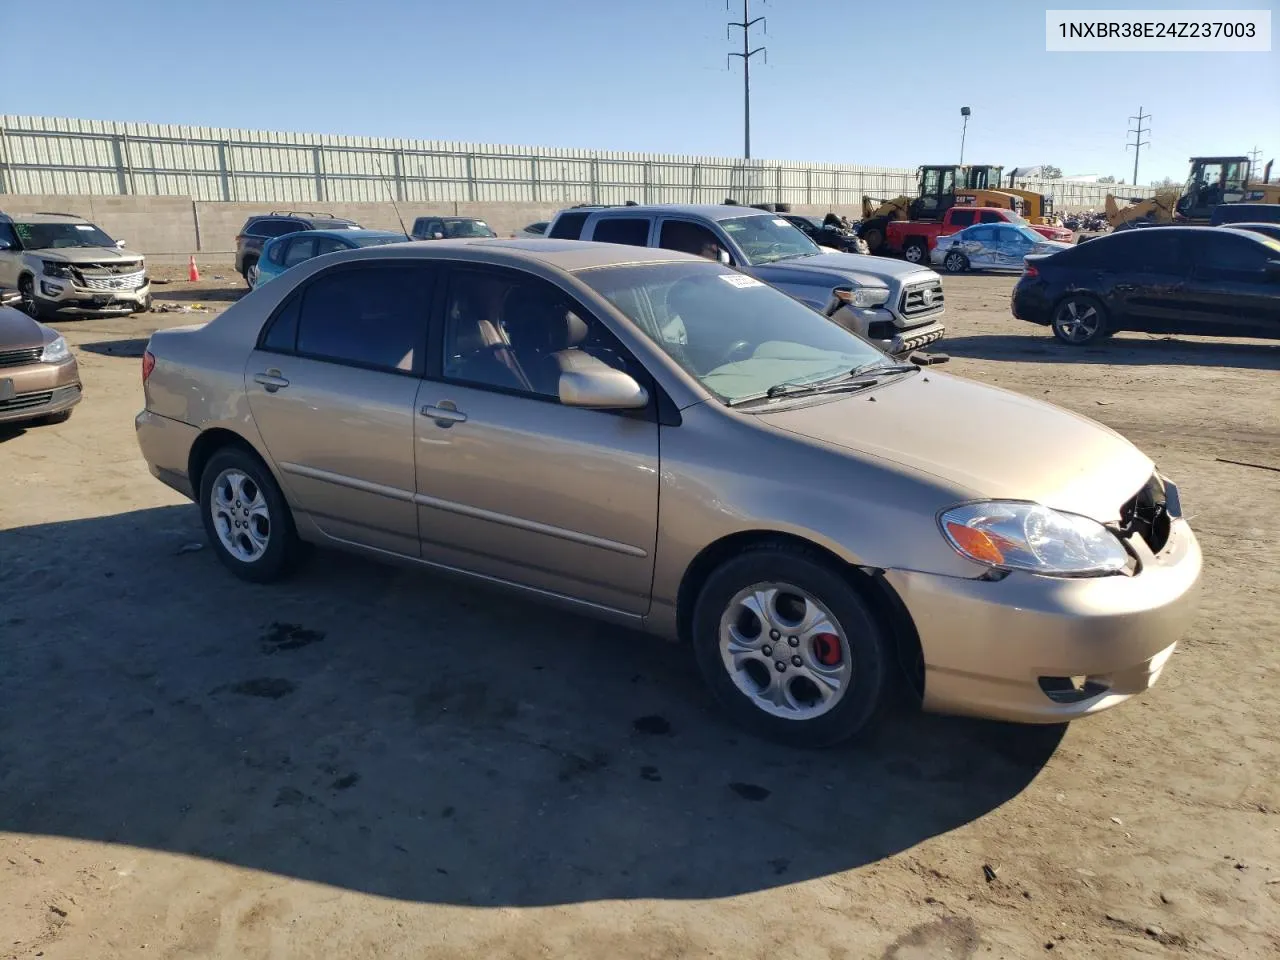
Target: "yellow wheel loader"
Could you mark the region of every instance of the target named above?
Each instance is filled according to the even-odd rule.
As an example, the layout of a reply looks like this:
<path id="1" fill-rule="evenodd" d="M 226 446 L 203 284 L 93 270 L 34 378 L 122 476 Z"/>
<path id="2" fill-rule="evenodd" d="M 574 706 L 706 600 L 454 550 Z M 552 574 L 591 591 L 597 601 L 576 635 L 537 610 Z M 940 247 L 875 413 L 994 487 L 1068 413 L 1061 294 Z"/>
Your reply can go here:
<path id="1" fill-rule="evenodd" d="M 1175 191 L 1160 191 L 1152 198 L 1134 198 L 1125 206 L 1121 206 L 1117 198 L 1109 194 L 1106 200 L 1107 219 L 1113 230 L 1140 225 L 1177 223 L 1190 224 L 1208 224 L 1215 207 L 1222 204 L 1247 202 L 1280 204 L 1280 182 L 1272 183 L 1269 179 L 1272 162 L 1267 163 L 1260 179 L 1251 179 L 1251 161 L 1245 156 L 1192 157 L 1189 179 L 1180 194 Z"/>
<path id="2" fill-rule="evenodd" d="M 862 219 L 857 228 L 858 236 L 866 242 L 872 254 L 877 253 L 884 244 L 886 223 L 897 220 L 937 221 L 951 206 L 962 205 L 979 206 L 1013 210 L 1021 215 L 1023 211 L 1022 199 L 1006 192 L 982 188 L 976 189 L 967 187 L 967 168 L 959 165 L 926 165 L 918 168 L 918 195 L 913 198 L 903 195 L 888 200 L 864 196 L 862 202 Z"/>

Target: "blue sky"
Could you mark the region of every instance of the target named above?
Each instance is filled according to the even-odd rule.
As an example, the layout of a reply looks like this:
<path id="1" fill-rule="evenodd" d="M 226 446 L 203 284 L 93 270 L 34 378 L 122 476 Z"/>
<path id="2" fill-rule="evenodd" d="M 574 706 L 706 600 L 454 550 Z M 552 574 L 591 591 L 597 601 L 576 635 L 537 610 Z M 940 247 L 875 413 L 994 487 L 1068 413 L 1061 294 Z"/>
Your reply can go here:
<path id="1" fill-rule="evenodd" d="M 58 0 L 56 28 L 42 2 L 6 4 L 8 76 L 0 112 L 445 140 L 735 156 L 742 151 L 741 66 L 727 63 L 726 21 L 740 18 L 720 0 L 273 0 L 236 4 L 198 0 L 132 0 L 125 8 L 96 0 Z M 1133 154 L 1124 147 L 1130 114 L 1152 113 L 1151 147 L 1144 150 L 1139 179 L 1184 178 L 1191 154 L 1246 153 L 1256 146 L 1280 161 L 1280 50 L 1250 54 L 1051 54 L 1044 51 L 1044 9 L 1074 6 L 1068 1 L 984 0 L 752 0 L 753 12 L 768 17 L 768 64 L 753 60 L 753 156 L 766 158 L 912 167 L 958 159 L 961 104 L 972 107 L 965 159 L 1010 166 L 1052 162 L 1069 174 L 1131 175 Z M 1276 0 L 1146 4 L 1128 0 L 1126 8 L 1271 8 L 1277 29 Z"/>

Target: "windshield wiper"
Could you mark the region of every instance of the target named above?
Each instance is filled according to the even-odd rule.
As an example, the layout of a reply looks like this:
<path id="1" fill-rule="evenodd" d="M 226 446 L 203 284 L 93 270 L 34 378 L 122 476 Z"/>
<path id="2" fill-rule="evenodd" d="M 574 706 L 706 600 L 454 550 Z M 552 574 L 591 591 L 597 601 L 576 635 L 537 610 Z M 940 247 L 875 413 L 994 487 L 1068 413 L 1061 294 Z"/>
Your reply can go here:
<path id="1" fill-rule="evenodd" d="M 850 374 L 846 373 L 834 378 L 813 382 L 785 382 L 773 385 L 763 392 L 736 398 L 727 401 L 728 406 L 735 406 L 755 401 L 807 394 L 817 394 L 848 390 L 856 390 L 875 385 L 877 379 L 852 379 Z"/>
<path id="2" fill-rule="evenodd" d="M 850 374 L 855 376 L 869 373 L 882 374 L 891 374 L 912 372 L 920 368 L 914 364 L 906 363 L 886 363 L 882 361 L 877 361 L 854 368 Z"/>

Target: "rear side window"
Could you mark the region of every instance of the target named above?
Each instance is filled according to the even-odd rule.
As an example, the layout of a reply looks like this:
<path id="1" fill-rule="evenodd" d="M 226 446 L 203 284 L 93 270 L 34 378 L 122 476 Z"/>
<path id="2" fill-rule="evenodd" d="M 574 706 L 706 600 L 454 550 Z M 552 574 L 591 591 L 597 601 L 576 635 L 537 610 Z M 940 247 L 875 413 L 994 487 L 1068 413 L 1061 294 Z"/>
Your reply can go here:
<path id="1" fill-rule="evenodd" d="M 277 219 L 263 219 L 249 223 L 244 233 L 260 237 L 275 237 L 298 231 L 304 228 L 303 224 L 293 221 Z"/>
<path id="2" fill-rule="evenodd" d="M 996 238 L 996 228 L 992 226 L 978 226 L 965 232 L 965 237 L 968 241 L 983 243 L 994 243 Z"/>
<path id="3" fill-rule="evenodd" d="M 288 242 L 288 248 L 283 260 L 283 267 L 291 267 L 315 256 L 315 237 L 297 237 Z"/>
<path id="4" fill-rule="evenodd" d="M 971 225 L 975 222 L 975 211 L 971 210 L 963 210 L 953 209 L 951 216 L 951 225 L 959 227 L 965 227 Z"/>
<path id="5" fill-rule="evenodd" d="M 1001 213 L 994 211 L 981 211 L 979 222 L 984 223 L 1001 223 L 1008 221 Z"/>
<path id="6" fill-rule="evenodd" d="M 322 360 L 389 371 L 409 373 L 421 368 L 433 274 L 421 265 L 393 265 L 365 264 L 320 275 L 304 289 L 297 324 L 296 353 Z M 266 340 L 273 341 L 274 325 Z"/>
<path id="7" fill-rule="evenodd" d="M 650 220 L 642 218 L 605 218 L 596 223 L 592 236 L 593 241 L 639 246 L 647 246 L 650 227 Z"/>
<path id="8" fill-rule="evenodd" d="M 589 214 L 584 212 L 566 213 L 556 219 L 546 235 L 551 238 L 576 240 L 581 237 L 582 229 L 585 224 Z"/>

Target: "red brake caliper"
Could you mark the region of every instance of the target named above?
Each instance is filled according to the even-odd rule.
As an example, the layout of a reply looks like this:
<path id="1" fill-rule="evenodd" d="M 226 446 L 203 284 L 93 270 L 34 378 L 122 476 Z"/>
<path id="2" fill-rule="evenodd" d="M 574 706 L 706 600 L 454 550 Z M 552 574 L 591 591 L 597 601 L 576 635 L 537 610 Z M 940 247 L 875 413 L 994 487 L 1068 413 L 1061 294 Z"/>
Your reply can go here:
<path id="1" fill-rule="evenodd" d="M 841 646 L 838 636 L 828 633 L 815 635 L 813 640 L 815 657 L 823 666 L 838 666 L 842 660 Z"/>

